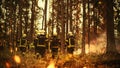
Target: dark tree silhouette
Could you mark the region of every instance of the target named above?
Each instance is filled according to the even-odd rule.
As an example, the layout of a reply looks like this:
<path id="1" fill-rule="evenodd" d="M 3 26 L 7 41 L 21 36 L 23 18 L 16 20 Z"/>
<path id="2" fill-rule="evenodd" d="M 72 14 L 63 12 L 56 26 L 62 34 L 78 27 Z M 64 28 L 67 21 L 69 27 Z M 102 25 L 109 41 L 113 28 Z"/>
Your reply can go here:
<path id="1" fill-rule="evenodd" d="M 107 54 L 111 53 L 112 54 L 117 53 L 115 42 L 114 33 L 114 24 L 113 11 L 113 0 L 109 0 L 107 1 L 105 0 L 103 1 L 105 6 L 104 7 L 104 16 L 105 14 L 104 19 L 106 24 L 107 34 L 107 43 L 106 52 Z"/>
<path id="2" fill-rule="evenodd" d="M 83 0 L 83 23 L 82 27 L 83 25 L 82 32 L 82 53 L 84 56 L 85 52 L 85 23 L 86 15 L 85 11 L 86 7 L 85 8 L 86 0 Z"/>

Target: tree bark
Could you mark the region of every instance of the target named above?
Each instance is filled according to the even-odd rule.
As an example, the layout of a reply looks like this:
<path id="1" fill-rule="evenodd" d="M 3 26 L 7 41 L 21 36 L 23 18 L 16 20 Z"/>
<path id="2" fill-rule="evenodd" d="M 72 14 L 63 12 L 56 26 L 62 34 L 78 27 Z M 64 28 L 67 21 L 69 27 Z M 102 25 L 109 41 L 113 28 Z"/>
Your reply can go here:
<path id="1" fill-rule="evenodd" d="M 72 24 L 72 0 L 70 0 L 70 31 L 72 32 L 73 31 Z"/>
<path id="2" fill-rule="evenodd" d="M 88 2 L 88 45 L 90 49 L 90 24 L 91 20 L 90 15 L 90 2 L 91 1 L 87 0 Z"/>
<path id="3" fill-rule="evenodd" d="M 83 23 L 82 27 L 83 25 L 82 32 L 82 55 L 86 54 L 85 53 L 85 23 L 86 17 L 85 8 L 86 10 L 85 5 L 85 1 L 87 0 L 83 0 Z"/>
<path id="4" fill-rule="evenodd" d="M 107 31 L 107 42 L 106 53 L 112 53 L 110 54 L 117 53 L 115 42 L 114 33 L 114 26 L 113 13 L 113 0 L 111 0 L 105 1 L 107 0 L 104 1 L 105 7 L 104 5 L 105 9 L 104 8 L 105 11 L 103 12 L 107 12 L 103 15 L 106 15 L 104 17 L 106 25 Z"/>
<path id="5" fill-rule="evenodd" d="M 47 25 L 46 26 L 47 22 L 47 4 L 48 0 L 45 0 L 45 7 L 44 12 L 44 16 L 45 20 L 44 18 L 45 22 L 45 28 L 44 26 L 45 34 L 46 34 L 47 29 L 46 31 Z"/>
<path id="6" fill-rule="evenodd" d="M 32 0 L 32 6 L 31 10 L 32 12 L 31 17 L 31 21 L 30 34 L 31 34 L 30 37 L 30 42 L 34 41 L 33 40 L 34 29 L 34 25 L 35 15 L 35 2 L 36 1 Z"/>

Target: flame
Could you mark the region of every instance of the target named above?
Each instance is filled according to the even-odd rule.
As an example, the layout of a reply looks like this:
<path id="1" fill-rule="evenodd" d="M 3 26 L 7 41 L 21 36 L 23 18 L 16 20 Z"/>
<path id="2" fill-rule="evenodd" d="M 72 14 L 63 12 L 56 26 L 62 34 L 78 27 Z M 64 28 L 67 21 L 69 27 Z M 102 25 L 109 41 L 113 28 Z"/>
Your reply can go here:
<path id="1" fill-rule="evenodd" d="M 19 56 L 17 54 L 16 56 L 15 54 L 14 59 L 16 63 L 21 63 L 21 60 Z"/>
<path id="2" fill-rule="evenodd" d="M 83 68 L 88 68 L 84 66 Z"/>
<path id="3" fill-rule="evenodd" d="M 50 62 L 50 63 L 47 68 L 55 68 L 55 63 L 52 59 Z"/>
<path id="4" fill-rule="evenodd" d="M 6 64 L 6 68 L 10 68 L 10 64 L 8 62 L 4 63 Z"/>

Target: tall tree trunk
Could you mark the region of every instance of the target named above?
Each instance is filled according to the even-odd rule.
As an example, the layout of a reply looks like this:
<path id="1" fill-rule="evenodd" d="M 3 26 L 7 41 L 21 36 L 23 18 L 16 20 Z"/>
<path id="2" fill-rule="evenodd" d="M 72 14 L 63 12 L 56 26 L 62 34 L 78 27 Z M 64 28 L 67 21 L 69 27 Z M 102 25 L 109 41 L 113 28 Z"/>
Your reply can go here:
<path id="1" fill-rule="evenodd" d="M 54 36 L 53 35 L 54 23 L 54 9 L 55 11 L 54 3 L 55 5 L 55 0 L 53 0 L 52 5 L 52 18 L 51 23 L 51 27 L 52 31 L 51 29 L 52 34 L 50 35 Z"/>
<path id="2" fill-rule="evenodd" d="M 73 31 L 72 24 L 72 0 L 70 0 L 70 31 L 72 32 Z"/>
<path id="3" fill-rule="evenodd" d="M 30 37 L 30 43 L 33 42 L 33 38 L 34 30 L 34 26 L 35 14 L 35 0 L 32 0 L 32 6 L 31 10 L 32 12 L 31 17 L 31 21 L 30 34 L 31 34 Z"/>
<path id="4" fill-rule="evenodd" d="M 44 20 L 45 24 L 45 28 L 44 26 L 45 34 L 46 34 L 47 29 L 46 31 L 47 25 L 46 26 L 47 22 L 47 4 L 48 0 L 45 0 L 45 5 L 44 14 L 44 18 L 45 22 Z"/>
<path id="5" fill-rule="evenodd" d="M 85 52 L 85 25 L 86 15 L 85 11 L 86 7 L 85 9 L 86 5 L 85 7 L 86 2 L 85 4 L 86 0 L 83 0 L 83 22 L 82 35 L 82 53 L 84 56 Z"/>
<path id="6" fill-rule="evenodd" d="M 18 33 L 18 38 L 19 40 L 22 36 L 22 22 L 23 24 L 22 17 L 22 5 L 21 7 L 22 3 L 21 1 L 19 4 L 19 17 L 20 15 L 19 19 L 19 23 L 18 27 L 19 25 L 18 30 L 19 30 Z"/>
<path id="7" fill-rule="evenodd" d="M 28 40 L 28 30 L 27 32 L 28 26 L 28 19 L 29 19 L 28 15 L 29 11 L 28 12 L 26 7 L 25 15 L 26 14 L 24 18 L 25 18 L 25 33 L 27 36 L 27 42 Z"/>
<path id="8" fill-rule="evenodd" d="M 88 45 L 90 50 L 90 24 L 91 20 L 90 15 L 90 2 L 91 1 L 87 0 L 88 2 Z"/>
<path id="9" fill-rule="evenodd" d="M 67 17 L 66 28 L 66 36 L 68 32 L 68 28 L 69 20 L 69 0 L 67 0 L 67 5 L 66 3 L 67 11 Z"/>
<path id="10" fill-rule="evenodd" d="M 112 0 L 105 1 L 107 0 L 104 1 L 105 7 L 104 11 L 105 10 L 104 12 L 106 12 L 104 17 L 106 18 L 104 18 L 105 20 L 107 31 L 107 42 L 106 53 L 113 53 L 111 54 L 116 53 L 117 53 L 115 42 L 114 33 L 114 26 L 113 13 L 113 0 Z"/>
<path id="11" fill-rule="evenodd" d="M 15 1 L 14 0 L 15 4 L 11 4 L 14 6 L 13 9 L 13 46 L 15 50 L 16 44 L 16 7 L 17 5 Z"/>
<path id="12" fill-rule="evenodd" d="M 98 24 L 97 17 L 98 19 L 97 14 L 98 13 L 96 8 L 94 8 L 94 32 L 95 38 L 96 40 L 97 30 L 97 22 Z"/>
<path id="13" fill-rule="evenodd" d="M 65 8 L 67 8 L 63 5 L 65 5 L 64 1 L 60 1 L 61 3 L 60 7 L 61 6 L 60 10 L 61 14 L 60 17 L 61 15 L 61 26 L 62 30 L 61 35 L 61 50 L 64 55 L 65 49 L 64 50 L 65 47 L 65 25 L 66 21 L 65 17 L 67 16 L 65 16 L 66 14 L 65 10 L 66 12 Z"/>

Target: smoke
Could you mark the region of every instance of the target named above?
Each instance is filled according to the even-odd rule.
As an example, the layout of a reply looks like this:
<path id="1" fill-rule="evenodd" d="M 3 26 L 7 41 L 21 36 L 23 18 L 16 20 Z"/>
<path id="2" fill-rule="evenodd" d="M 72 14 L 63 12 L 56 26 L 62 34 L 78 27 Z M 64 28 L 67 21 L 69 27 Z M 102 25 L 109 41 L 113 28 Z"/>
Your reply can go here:
<path id="1" fill-rule="evenodd" d="M 106 46 L 106 32 L 103 33 L 99 35 L 100 36 L 90 42 L 90 45 L 86 44 L 86 53 L 95 53 L 100 54 L 105 52 Z"/>

